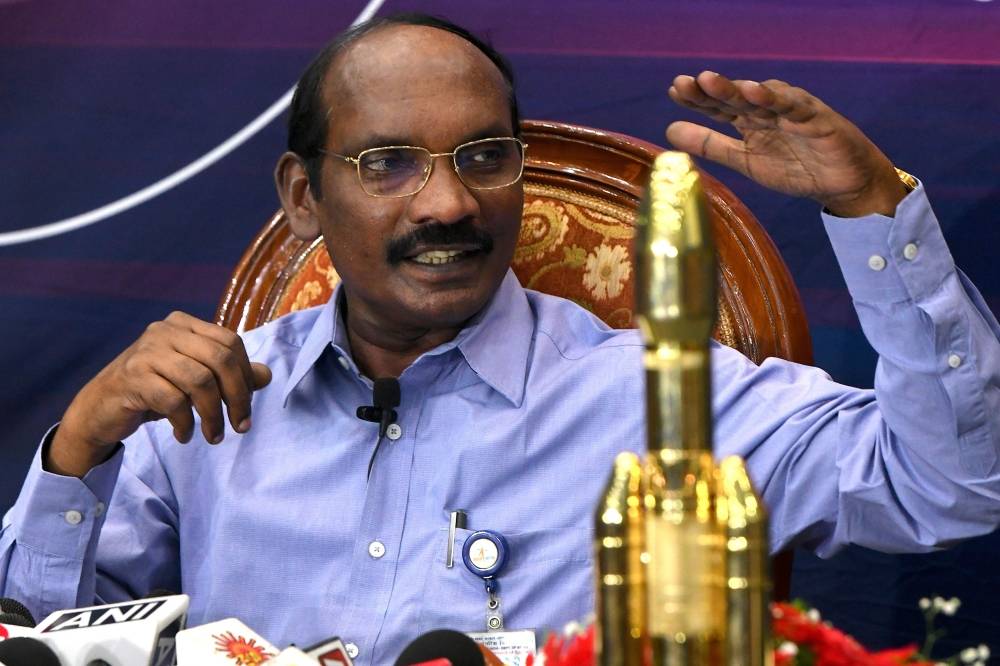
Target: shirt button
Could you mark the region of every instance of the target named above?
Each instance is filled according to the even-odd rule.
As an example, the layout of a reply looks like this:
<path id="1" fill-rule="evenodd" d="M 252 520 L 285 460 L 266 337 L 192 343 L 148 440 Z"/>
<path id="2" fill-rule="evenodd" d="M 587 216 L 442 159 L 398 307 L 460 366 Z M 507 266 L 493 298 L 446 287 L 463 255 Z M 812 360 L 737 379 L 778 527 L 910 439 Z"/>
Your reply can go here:
<path id="1" fill-rule="evenodd" d="M 94 517 L 100 517 L 105 513 L 106 506 L 103 502 L 99 502 L 95 507 L 94 512 Z"/>
<path id="2" fill-rule="evenodd" d="M 875 271 L 880 271 L 884 269 L 886 265 L 886 261 L 882 256 L 878 255 L 872 255 L 868 260 L 868 264 L 869 268 Z"/>
<path id="3" fill-rule="evenodd" d="M 76 526 L 82 522 L 83 518 L 82 514 L 78 511 L 74 510 L 69 511 L 65 512 L 64 517 L 65 521 L 70 525 Z"/>
<path id="4" fill-rule="evenodd" d="M 357 645 L 353 643 L 349 642 L 345 646 L 346 651 L 348 656 L 353 660 L 357 657 L 359 653 L 359 649 Z"/>
<path id="5" fill-rule="evenodd" d="M 910 243 L 904 246 L 903 255 L 905 259 L 911 261 L 915 259 L 918 253 L 918 247 L 915 243 Z"/>
<path id="6" fill-rule="evenodd" d="M 959 367 L 962 363 L 962 359 L 959 355 L 955 354 L 950 354 L 947 360 L 949 366 L 954 369 Z"/>
<path id="7" fill-rule="evenodd" d="M 403 435 L 403 431 L 400 425 L 396 423 L 392 423 L 387 427 L 386 433 L 389 439 L 394 441 L 399 439 Z"/>
<path id="8" fill-rule="evenodd" d="M 385 546 L 381 541 L 375 540 L 370 543 L 368 549 L 369 555 L 373 558 L 378 559 L 384 556 L 386 552 Z"/>

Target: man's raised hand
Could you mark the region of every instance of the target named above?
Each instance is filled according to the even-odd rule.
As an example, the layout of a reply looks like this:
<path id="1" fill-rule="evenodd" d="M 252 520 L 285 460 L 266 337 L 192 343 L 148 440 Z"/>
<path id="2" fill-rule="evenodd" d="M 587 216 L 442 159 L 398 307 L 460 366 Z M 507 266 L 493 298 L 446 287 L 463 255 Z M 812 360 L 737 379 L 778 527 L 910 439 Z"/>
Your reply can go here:
<path id="1" fill-rule="evenodd" d="M 680 150 L 715 161 L 740 172 L 764 186 L 787 194 L 813 198 L 839 217 L 853 217 L 874 213 L 893 216 L 896 205 L 907 194 L 889 159 L 852 123 L 806 91 L 776 80 L 762 82 L 731 80 L 712 72 L 702 72 L 697 78 L 685 75 L 675 77 L 668 94 L 676 103 L 721 122 L 730 123 L 741 136 L 734 138 L 690 122 L 674 122 L 667 129 L 666 135 L 669 142 Z"/>
<path id="2" fill-rule="evenodd" d="M 140 338 L 107 366 L 79 392 L 67 410 L 49 448 L 45 463 L 46 469 L 61 474 L 81 476 L 105 459 L 118 442 L 132 434 L 144 422 L 167 417 L 179 442 L 188 442 L 192 438 L 195 421 L 193 410 L 201 417 L 201 432 L 209 443 L 219 443 L 224 435 L 223 404 L 229 421 L 237 432 L 246 432 L 251 426 L 251 395 L 270 382 L 271 372 L 264 364 L 250 363 L 240 337 L 226 329 L 176 311 L 162 321 L 151 324 Z"/>

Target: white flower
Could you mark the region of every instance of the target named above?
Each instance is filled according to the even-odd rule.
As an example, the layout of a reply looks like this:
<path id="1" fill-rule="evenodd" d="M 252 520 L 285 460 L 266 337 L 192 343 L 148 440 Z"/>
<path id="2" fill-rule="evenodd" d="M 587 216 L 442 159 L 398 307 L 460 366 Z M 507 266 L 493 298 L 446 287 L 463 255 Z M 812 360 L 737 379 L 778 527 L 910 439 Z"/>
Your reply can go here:
<path id="1" fill-rule="evenodd" d="M 594 253 L 587 254 L 586 267 L 583 279 L 584 286 L 588 288 L 597 300 L 604 300 L 617 297 L 622 291 L 631 274 L 631 265 L 626 247 L 621 245 L 609 246 L 602 243 Z"/>
<path id="2" fill-rule="evenodd" d="M 791 642 L 786 641 L 779 646 L 778 651 L 779 652 L 786 655 L 793 656 L 798 655 L 799 649 L 797 645 Z"/>
<path id="3" fill-rule="evenodd" d="M 814 608 L 809 610 L 806 614 L 809 620 L 815 623 L 820 622 L 821 618 L 819 611 Z"/>
<path id="4" fill-rule="evenodd" d="M 978 649 L 970 647 L 965 649 L 960 652 L 959 656 L 961 661 L 967 663 L 975 662 L 978 658 Z"/>
<path id="5" fill-rule="evenodd" d="M 580 623 L 575 621 L 571 621 L 564 626 L 563 630 L 564 636 L 571 637 L 583 633 L 583 627 Z"/>
<path id="6" fill-rule="evenodd" d="M 940 609 L 943 614 L 947 616 L 953 616 L 957 611 L 961 604 L 960 600 L 953 596 L 952 598 L 942 603 Z"/>
<path id="7" fill-rule="evenodd" d="M 918 605 L 921 610 L 928 610 L 931 606 L 931 602 L 929 598 L 924 597 L 919 600 Z"/>
<path id="8" fill-rule="evenodd" d="M 935 596 L 932 601 L 933 609 L 940 611 L 945 603 L 944 597 Z"/>
<path id="9" fill-rule="evenodd" d="M 984 644 L 980 644 L 977 649 L 979 658 L 982 660 L 985 660 L 989 658 L 991 653 L 989 647 Z"/>

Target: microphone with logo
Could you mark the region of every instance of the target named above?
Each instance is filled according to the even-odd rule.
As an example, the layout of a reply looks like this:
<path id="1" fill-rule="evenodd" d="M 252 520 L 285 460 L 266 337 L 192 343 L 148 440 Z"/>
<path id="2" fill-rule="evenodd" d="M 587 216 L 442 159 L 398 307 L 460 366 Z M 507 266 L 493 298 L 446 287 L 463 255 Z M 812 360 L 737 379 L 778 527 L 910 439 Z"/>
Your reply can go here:
<path id="1" fill-rule="evenodd" d="M 375 458 L 390 425 L 396 421 L 397 415 L 395 408 L 401 403 L 401 393 L 398 379 L 389 377 L 375 379 L 373 385 L 373 405 L 358 407 L 356 414 L 359 419 L 379 423 L 379 436 L 368 465 L 368 477 L 370 477 Z"/>
<path id="2" fill-rule="evenodd" d="M 120 603 L 58 611 L 45 618 L 34 630 L 34 637 L 43 642 L 56 654 L 62 666 L 171 666 L 174 662 L 176 634 L 184 627 L 189 601 L 188 595 L 171 595 Z"/>

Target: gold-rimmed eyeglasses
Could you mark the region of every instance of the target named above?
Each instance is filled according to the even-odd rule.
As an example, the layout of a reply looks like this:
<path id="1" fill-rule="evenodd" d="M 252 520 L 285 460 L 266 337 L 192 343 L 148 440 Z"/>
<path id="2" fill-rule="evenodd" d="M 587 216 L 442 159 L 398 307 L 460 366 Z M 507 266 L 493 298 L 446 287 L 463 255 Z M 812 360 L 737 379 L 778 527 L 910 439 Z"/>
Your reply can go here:
<path id="1" fill-rule="evenodd" d="M 518 181 L 522 176 L 526 144 L 514 137 L 500 137 L 476 140 L 459 145 L 452 152 L 432 153 L 425 148 L 412 146 L 389 146 L 366 149 L 354 157 L 342 155 L 330 151 L 320 150 L 322 154 L 340 159 L 356 165 L 359 180 L 364 191 L 374 197 L 398 198 L 415 194 L 423 188 L 430 178 L 435 158 L 451 156 L 454 168 L 462 183 L 471 189 L 484 190 L 506 187 Z"/>

